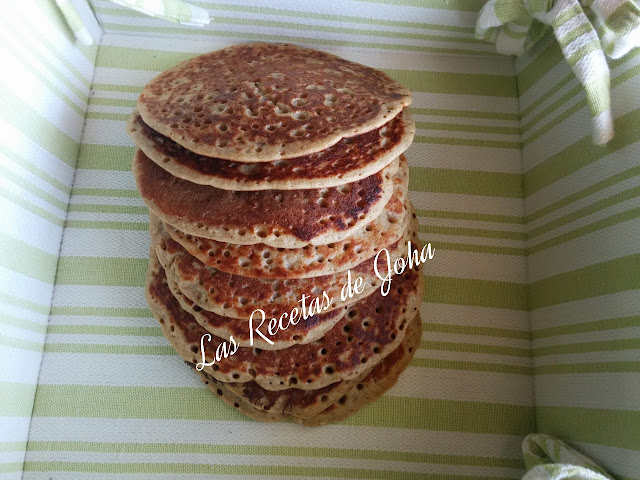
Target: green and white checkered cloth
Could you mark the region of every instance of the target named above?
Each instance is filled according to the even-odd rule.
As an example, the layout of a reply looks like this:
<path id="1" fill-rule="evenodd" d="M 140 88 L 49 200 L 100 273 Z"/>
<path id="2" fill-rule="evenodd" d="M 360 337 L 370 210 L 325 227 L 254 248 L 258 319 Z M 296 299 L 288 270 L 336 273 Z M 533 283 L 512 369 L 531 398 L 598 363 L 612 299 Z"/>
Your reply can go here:
<path id="1" fill-rule="evenodd" d="M 476 27 L 476 37 L 495 42 L 499 53 L 520 55 L 542 37 L 547 29 L 551 26 L 567 61 L 585 90 L 592 117 L 594 144 L 605 144 L 614 136 L 613 121 L 610 106 L 610 76 L 605 53 L 612 58 L 619 58 L 640 45 L 640 4 L 636 0 L 489 0 L 480 12 Z"/>

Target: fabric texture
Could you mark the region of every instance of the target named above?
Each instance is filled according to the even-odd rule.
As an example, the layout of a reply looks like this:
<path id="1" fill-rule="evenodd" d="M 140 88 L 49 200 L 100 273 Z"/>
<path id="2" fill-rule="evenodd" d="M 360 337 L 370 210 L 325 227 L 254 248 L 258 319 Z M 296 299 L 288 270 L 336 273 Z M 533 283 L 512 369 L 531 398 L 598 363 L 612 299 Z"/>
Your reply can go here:
<path id="1" fill-rule="evenodd" d="M 28 16 L 10 12 L 0 17 L 14 75 L 0 77 L 5 89 L 3 168 L 1 191 L 2 232 L 13 239 L 2 243 L 1 314 L 0 368 L 0 476 L 17 479 L 154 478 L 346 478 L 520 479 L 526 473 L 520 445 L 535 430 L 567 441 L 619 479 L 639 479 L 640 310 L 637 239 L 640 232 L 637 152 L 640 147 L 640 55 L 636 51 L 611 63 L 612 107 L 617 136 L 603 149 L 589 142 L 589 110 L 582 88 L 550 35 L 540 39 L 530 52 L 515 60 L 496 53 L 493 45 L 474 38 L 476 16 L 483 2 L 471 0 L 378 2 L 351 1 L 198 3 L 217 21 L 204 28 L 168 23 L 105 0 L 90 3 L 104 33 L 98 46 L 79 48 L 53 2 L 40 2 Z M 293 42 L 322 49 L 384 70 L 413 90 L 417 137 L 407 154 L 411 169 L 410 198 L 418 210 L 421 240 L 432 243 L 436 256 L 425 265 L 426 291 L 421 309 L 424 340 L 400 382 L 381 399 L 340 424 L 310 430 L 292 424 L 262 425 L 248 420 L 210 394 L 173 353 L 148 309 L 142 293 L 148 248 L 147 211 L 136 190 L 130 170 L 133 146 L 123 127 L 142 86 L 157 73 L 195 55 L 238 42 L 256 40 Z M 41 28 L 31 22 L 36 18 L 56 20 Z"/>
<path id="2" fill-rule="evenodd" d="M 544 35 L 545 29 L 551 26 L 566 59 L 585 90 L 592 118 L 594 144 L 604 145 L 614 136 L 613 119 L 610 106 L 610 77 L 605 52 L 612 58 L 619 58 L 640 45 L 640 4 L 635 0 L 561 0 L 549 1 L 517 0 L 489 0 L 480 12 L 476 28 L 476 37 L 495 42 L 498 51 L 505 54 L 516 55 L 522 54 Z"/>

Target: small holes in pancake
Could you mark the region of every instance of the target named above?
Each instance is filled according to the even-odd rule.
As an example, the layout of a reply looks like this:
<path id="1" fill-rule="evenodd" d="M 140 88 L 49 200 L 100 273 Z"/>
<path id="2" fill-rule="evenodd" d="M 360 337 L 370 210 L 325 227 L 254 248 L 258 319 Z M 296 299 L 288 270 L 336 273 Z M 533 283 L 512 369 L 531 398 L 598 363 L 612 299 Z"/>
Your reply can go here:
<path id="1" fill-rule="evenodd" d="M 191 345 L 190 349 L 193 353 L 197 353 L 198 351 L 198 347 L 195 345 Z"/>
<path id="2" fill-rule="evenodd" d="M 238 300 L 239 303 L 243 306 L 248 304 L 249 300 L 245 297 L 239 297 Z"/>
<path id="3" fill-rule="evenodd" d="M 319 198 L 316 203 L 322 208 L 326 208 L 328 205 L 325 199 L 323 198 Z"/>
<path id="4" fill-rule="evenodd" d="M 339 404 L 344 405 L 346 402 L 347 398 L 346 394 L 345 396 L 341 397 L 338 401 Z"/>
<path id="5" fill-rule="evenodd" d="M 218 130 L 220 130 L 222 132 L 226 132 L 228 129 L 228 125 L 223 123 L 217 125 Z"/>
<path id="6" fill-rule="evenodd" d="M 324 371 L 325 373 L 330 375 L 334 373 L 334 367 L 331 365 L 327 365 L 326 367 L 325 365 Z"/>
<path id="7" fill-rule="evenodd" d="M 360 383 L 359 385 L 358 383 L 356 388 L 359 390 L 362 390 L 364 387 L 364 385 Z"/>

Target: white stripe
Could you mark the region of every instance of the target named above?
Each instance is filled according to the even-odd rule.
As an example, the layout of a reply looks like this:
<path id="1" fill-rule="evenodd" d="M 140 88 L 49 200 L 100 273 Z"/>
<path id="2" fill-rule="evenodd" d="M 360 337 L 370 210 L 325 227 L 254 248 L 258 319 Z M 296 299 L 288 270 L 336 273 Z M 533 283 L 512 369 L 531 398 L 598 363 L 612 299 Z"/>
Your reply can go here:
<path id="1" fill-rule="evenodd" d="M 58 307 L 63 306 L 109 307 L 122 308 L 120 307 L 141 308 L 147 308 L 147 304 L 143 294 L 144 288 L 140 287 L 95 286 L 71 285 L 56 284 L 53 299 L 53 304 Z"/>
<path id="2" fill-rule="evenodd" d="M 135 181 L 131 172 L 127 171 L 112 171 L 100 170 L 78 169 L 76 175 L 74 182 L 74 188 L 116 189 L 122 189 L 136 191 L 136 186 Z"/>
<path id="3" fill-rule="evenodd" d="M 125 125 L 126 121 L 115 120 L 95 119 L 87 118 L 85 125 L 85 129 L 83 133 L 83 143 L 91 144 L 108 145 L 133 146 L 133 141 L 126 131 Z"/>
<path id="4" fill-rule="evenodd" d="M 107 205 L 112 206 L 139 207 L 145 207 L 145 203 L 141 198 L 119 197 L 114 197 L 98 195 L 73 195 L 71 205 L 95 205 L 97 204 L 103 206 Z"/>
<path id="5" fill-rule="evenodd" d="M 443 252 L 445 249 L 439 245 L 439 242 L 453 243 L 471 245 L 478 245 L 496 247 L 501 247 L 524 248 L 524 242 L 520 240 L 501 239 L 480 237 L 476 237 L 453 235 L 449 235 L 426 233 L 420 233 L 419 236 L 420 240 L 424 243 L 431 242 L 435 249 Z"/>
<path id="6" fill-rule="evenodd" d="M 454 227 L 476 229 L 524 233 L 525 225 L 516 223 L 504 223 L 487 221 L 471 220 L 464 220 L 444 218 L 437 218 L 426 216 L 422 216 L 418 215 L 419 219 L 421 225 Z"/>
<path id="7" fill-rule="evenodd" d="M 451 124 L 458 125 L 488 126 L 495 127 L 516 128 L 517 130 L 520 126 L 519 120 L 499 119 L 476 117 L 460 117 L 444 115 L 430 114 L 413 114 L 414 118 L 416 122 L 430 122 Z"/>
<path id="8" fill-rule="evenodd" d="M 534 358 L 534 363 L 536 367 L 563 365 L 588 364 L 593 363 L 628 362 L 640 362 L 640 350 L 619 350 L 615 351 L 609 351 L 565 354 L 553 355 L 547 355 Z"/>
<path id="9" fill-rule="evenodd" d="M 527 312 L 495 308 L 471 306 L 438 304 L 423 302 L 420 308 L 420 313 L 423 320 L 432 323 L 441 323 L 449 325 L 481 327 L 488 327 L 508 329 L 523 331 L 529 331 L 529 321 Z"/>
<path id="10" fill-rule="evenodd" d="M 640 296 L 637 291 L 632 290 L 623 292 L 553 305 L 532 310 L 531 315 L 531 325 L 533 330 L 568 325 L 580 324 L 603 319 L 624 317 L 637 315 L 640 308 Z"/>
<path id="11" fill-rule="evenodd" d="M 66 220 L 99 221 L 124 222 L 143 223 L 147 223 L 149 219 L 148 214 L 126 214 L 83 212 L 69 212 Z"/>
<path id="12" fill-rule="evenodd" d="M 503 347 L 511 347 L 526 350 L 530 349 L 530 343 L 528 339 L 520 339 L 468 334 L 460 334 L 433 332 L 424 332 L 422 336 L 422 341 L 448 342 Z"/>
<path id="13" fill-rule="evenodd" d="M 536 406 L 561 406 L 605 409 L 628 410 L 637 411 L 640 407 L 640 373 L 616 373 L 604 373 L 539 375 L 535 376 L 535 384 Z"/>
<path id="14" fill-rule="evenodd" d="M 640 326 L 634 327 L 606 330 L 602 330 L 561 335 L 549 337 L 539 338 L 533 340 L 533 348 L 540 348 L 552 346 L 576 344 L 588 342 L 604 342 L 613 340 L 640 339 Z"/>
<path id="15" fill-rule="evenodd" d="M 10 236 L 42 250 L 50 254 L 57 256 L 59 249 L 60 241 L 62 234 L 62 227 L 55 224 L 41 217 L 6 199 L 0 195 L 0 231 Z M 38 235 L 33 234 L 38 231 Z"/>
<path id="16" fill-rule="evenodd" d="M 638 244 L 630 239 L 638 238 L 640 231 L 640 219 L 634 219 L 618 224 L 541 251 L 528 257 L 528 265 L 529 281 L 536 281 L 563 273 L 616 259 L 621 257 L 638 253 Z M 640 199 L 633 202 L 640 206 Z M 627 210 L 620 206 L 619 211 Z M 605 219 L 608 215 L 602 215 Z"/>
<path id="17" fill-rule="evenodd" d="M 520 142 L 520 134 L 514 134 L 487 133 L 477 132 L 458 131 L 418 129 L 416 131 L 416 136 L 425 136 L 430 137 L 451 139 L 470 140 L 500 141 L 513 142 Z M 518 151 L 517 146 L 512 149 Z"/>
<path id="18" fill-rule="evenodd" d="M 200 454 L 194 453 L 143 453 L 139 452 L 129 453 L 122 453 L 46 451 L 30 451 L 27 456 L 27 462 L 79 462 L 96 463 L 171 464 L 175 465 L 186 464 L 241 466 L 288 467 L 323 468 L 323 467 L 356 469 L 395 472 L 418 473 L 436 475 L 475 475 L 511 478 L 519 474 L 521 470 L 496 467 L 464 466 L 381 460 L 346 458 L 303 457 L 272 455 L 217 454 L 209 453 Z"/>
<path id="19" fill-rule="evenodd" d="M 121 114 L 129 115 L 133 112 L 133 107 L 127 106 L 121 106 L 99 105 L 93 104 L 88 107 L 87 111 L 90 113 L 98 113 Z"/>
<path id="20" fill-rule="evenodd" d="M 121 258 L 149 258 L 149 235 L 147 231 L 106 230 L 80 229 L 67 228 L 63 238 L 60 256 L 114 257 Z"/>
<path id="21" fill-rule="evenodd" d="M 105 326 L 128 327 L 134 325 L 137 327 L 157 327 L 158 323 L 152 316 L 146 317 L 133 317 L 111 316 L 106 315 L 100 316 L 78 315 L 51 315 L 49 325 L 53 326 L 62 325 L 75 325 L 79 326 L 92 325 Z"/>
<path id="22" fill-rule="evenodd" d="M 193 443 L 195 431 L 207 432 L 206 442 L 213 445 L 247 445 L 363 449 L 378 451 L 423 452 L 438 454 L 475 455 L 479 456 L 520 459 L 520 448 L 521 436 L 449 432 L 412 429 L 365 427 L 338 425 L 329 425 L 322 427 L 322 435 L 318 435 L 319 430 L 306 428 L 290 423 L 269 424 L 258 422 L 191 420 L 43 417 L 33 417 L 29 441 L 121 442 L 145 443 L 145 439 L 151 443 Z"/>
<path id="23" fill-rule="evenodd" d="M 519 198 L 494 197 L 481 195 L 471 195 L 463 194 L 410 191 L 409 194 L 410 199 L 416 208 L 423 209 L 428 209 L 441 210 L 453 212 L 462 212 L 518 216 L 522 216 L 523 199 Z"/>
<path id="24" fill-rule="evenodd" d="M 19 341 L 21 340 L 38 344 L 44 345 L 45 339 L 45 332 L 34 332 L 34 331 L 3 323 L 0 323 L 1 327 L 0 334 Z M 15 346 L 17 348 L 23 348 Z M 3 346 L 0 350 L 2 350 Z"/>
<path id="25" fill-rule="evenodd" d="M 20 297 L 27 300 L 41 304 L 45 302 L 48 303 L 52 295 L 53 285 L 34 278 L 32 278 L 4 267 L 0 266 L 0 278 L 3 280 L 1 286 L 1 292 Z"/>
<path id="26" fill-rule="evenodd" d="M 2 369 L 0 369 L 0 382 L 22 383 L 36 385 L 38 382 L 38 374 L 40 367 L 42 357 L 42 353 L 24 349 L 19 349 L 6 346 L 0 347 L 0 364 L 2 364 Z M 41 341 L 44 347 L 44 335 L 42 335 Z M 2 441 L 5 441 L 4 430 L 3 432 Z M 7 325 L 3 325 L 3 334 Z"/>
<path id="27" fill-rule="evenodd" d="M 481 402 L 533 406 L 533 388 L 532 379 L 527 376 L 506 374 L 502 373 L 409 367 L 399 378 L 395 386 L 386 395 L 419 398 L 426 398 L 450 401 Z"/>
<path id="28" fill-rule="evenodd" d="M 478 147 L 469 146 L 414 142 L 405 153 L 410 165 L 415 167 L 438 168 L 461 170 L 514 173 L 521 174 L 521 165 L 519 151 L 514 149 L 483 147 L 482 163 L 479 163 Z"/>
<path id="29" fill-rule="evenodd" d="M 459 251 L 438 250 L 435 242 L 436 252 L 433 259 L 424 264 L 424 274 L 431 275 L 458 278 L 464 278 L 495 281 L 503 281 L 519 283 L 526 283 L 526 256 L 500 255 Z"/>
<path id="30" fill-rule="evenodd" d="M 47 182 L 23 167 L 18 163 L 11 159 L 7 158 L 4 154 L 0 152 L 0 167 L 1 167 L 11 172 L 16 176 L 32 186 L 43 191 L 52 196 L 64 204 L 68 204 L 69 199 L 69 195 L 61 191 Z"/>
<path id="31" fill-rule="evenodd" d="M 168 346 L 167 340 L 162 336 L 144 336 L 122 335 L 110 335 L 88 334 L 84 333 L 78 334 L 69 334 L 47 333 L 47 345 L 63 344 L 92 345 L 90 346 L 100 345 L 123 346 Z"/>
<path id="32" fill-rule="evenodd" d="M 12 194 L 24 200 L 29 203 L 46 211 L 63 221 L 66 215 L 66 211 L 58 206 L 54 205 L 43 199 L 37 196 L 21 186 L 14 183 L 3 176 L 0 176 L 0 191 L 7 192 Z"/>

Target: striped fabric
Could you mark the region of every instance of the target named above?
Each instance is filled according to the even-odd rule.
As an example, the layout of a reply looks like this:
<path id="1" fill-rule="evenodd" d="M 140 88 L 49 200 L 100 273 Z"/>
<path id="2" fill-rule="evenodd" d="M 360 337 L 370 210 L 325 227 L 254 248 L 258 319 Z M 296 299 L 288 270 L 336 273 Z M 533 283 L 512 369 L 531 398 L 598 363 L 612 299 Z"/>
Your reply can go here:
<path id="1" fill-rule="evenodd" d="M 540 39 L 548 25 L 551 26 L 566 59 L 585 90 L 592 117 L 594 143 L 599 145 L 606 144 L 613 136 L 613 122 L 609 99 L 610 76 L 604 52 L 616 59 L 626 54 L 634 47 L 640 47 L 640 6 L 636 0 L 557 0 L 550 2 L 527 0 L 489 0 L 479 14 L 476 31 L 476 37 L 495 42 L 499 51 L 506 54 L 522 54 Z"/>
<path id="2" fill-rule="evenodd" d="M 47 224 L 52 207 L 28 187 L 23 194 L 34 206 L 30 211 L 16 195 L 1 198 L 16 220 L 2 223 L 17 242 L 0 282 L 12 316 L 2 318 L 2 359 L 12 359 L 0 398 L 0 422 L 22 427 L 22 434 L 8 436 L 0 426 L 0 478 L 48 479 L 207 478 L 426 478 L 439 480 L 520 479 L 525 471 L 520 446 L 525 435 L 538 429 L 569 441 L 620 478 L 639 478 L 636 410 L 639 314 L 632 235 L 637 235 L 637 175 L 631 160 L 640 147 L 633 94 L 640 82 L 634 57 L 612 70 L 618 136 L 605 150 L 589 144 L 586 101 L 559 50 L 545 38 L 536 52 L 518 61 L 493 53 L 493 46 L 474 38 L 475 17 L 483 2 L 474 0 L 332 1 L 262 3 L 195 3 L 208 9 L 215 22 L 203 29 L 165 23 L 102 0 L 91 3 L 104 32 L 95 58 L 71 45 L 60 15 L 47 3 L 38 13 L 59 20 L 48 27 L 74 49 L 60 49 L 46 59 L 85 73 L 82 86 L 91 87 L 84 131 L 82 106 L 68 163 L 55 163 L 72 122 L 54 119 L 71 100 L 63 94 L 74 77 L 60 76 L 60 85 L 42 80 L 46 100 L 25 110 L 27 99 L 11 91 L 26 119 L 8 134 L 9 139 L 28 137 L 6 164 L 15 169 L 32 161 L 68 190 L 59 208 L 57 237 L 36 225 Z M 147 211 L 137 193 L 129 168 L 134 147 L 123 126 L 143 85 L 158 72 L 196 54 L 252 39 L 297 42 L 383 69 L 412 89 L 417 129 L 416 141 L 407 153 L 411 168 L 410 195 L 419 212 L 422 240 L 432 242 L 437 254 L 425 267 L 427 286 L 421 312 L 425 320 L 422 345 L 407 372 L 386 396 L 340 424 L 315 429 L 250 421 L 214 398 L 172 351 L 148 310 L 142 293 L 148 248 Z M 35 273 L 22 271 L 39 258 L 24 246 L 31 242 L 41 249 L 62 236 L 60 254 L 52 245 L 47 296 L 33 288 Z M 20 51 L 57 47 L 15 15 L 7 28 L 21 29 Z M 46 71 L 30 67 L 18 84 L 40 80 Z M 15 322 L 31 326 L 38 314 L 39 336 Z M 604 394 L 622 384 L 629 396 Z M 589 235 L 606 233 L 590 249 Z M 36 349 L 20 348 L 26 335 Z M 584 390 L 582 377 L 596 394 Z M 24 368 L 33 369 L 27 383 Z M 29 61 L 25 53 L 15 63 Z"/>
<path id="3" fill-rule="evenodd" d="M 0 245 L 0 478 L 19 479 L 21 475 L 34 399 L 50 310 L 59 251 L 80 144 L 97 48 L 90 49 L 79 47 L 54 4 L 46 3 L 37 6 L 30 2 L 15 2 L 10 8 L 2 8 L 0 33 L 2 74 L 0 78 Z"/>

